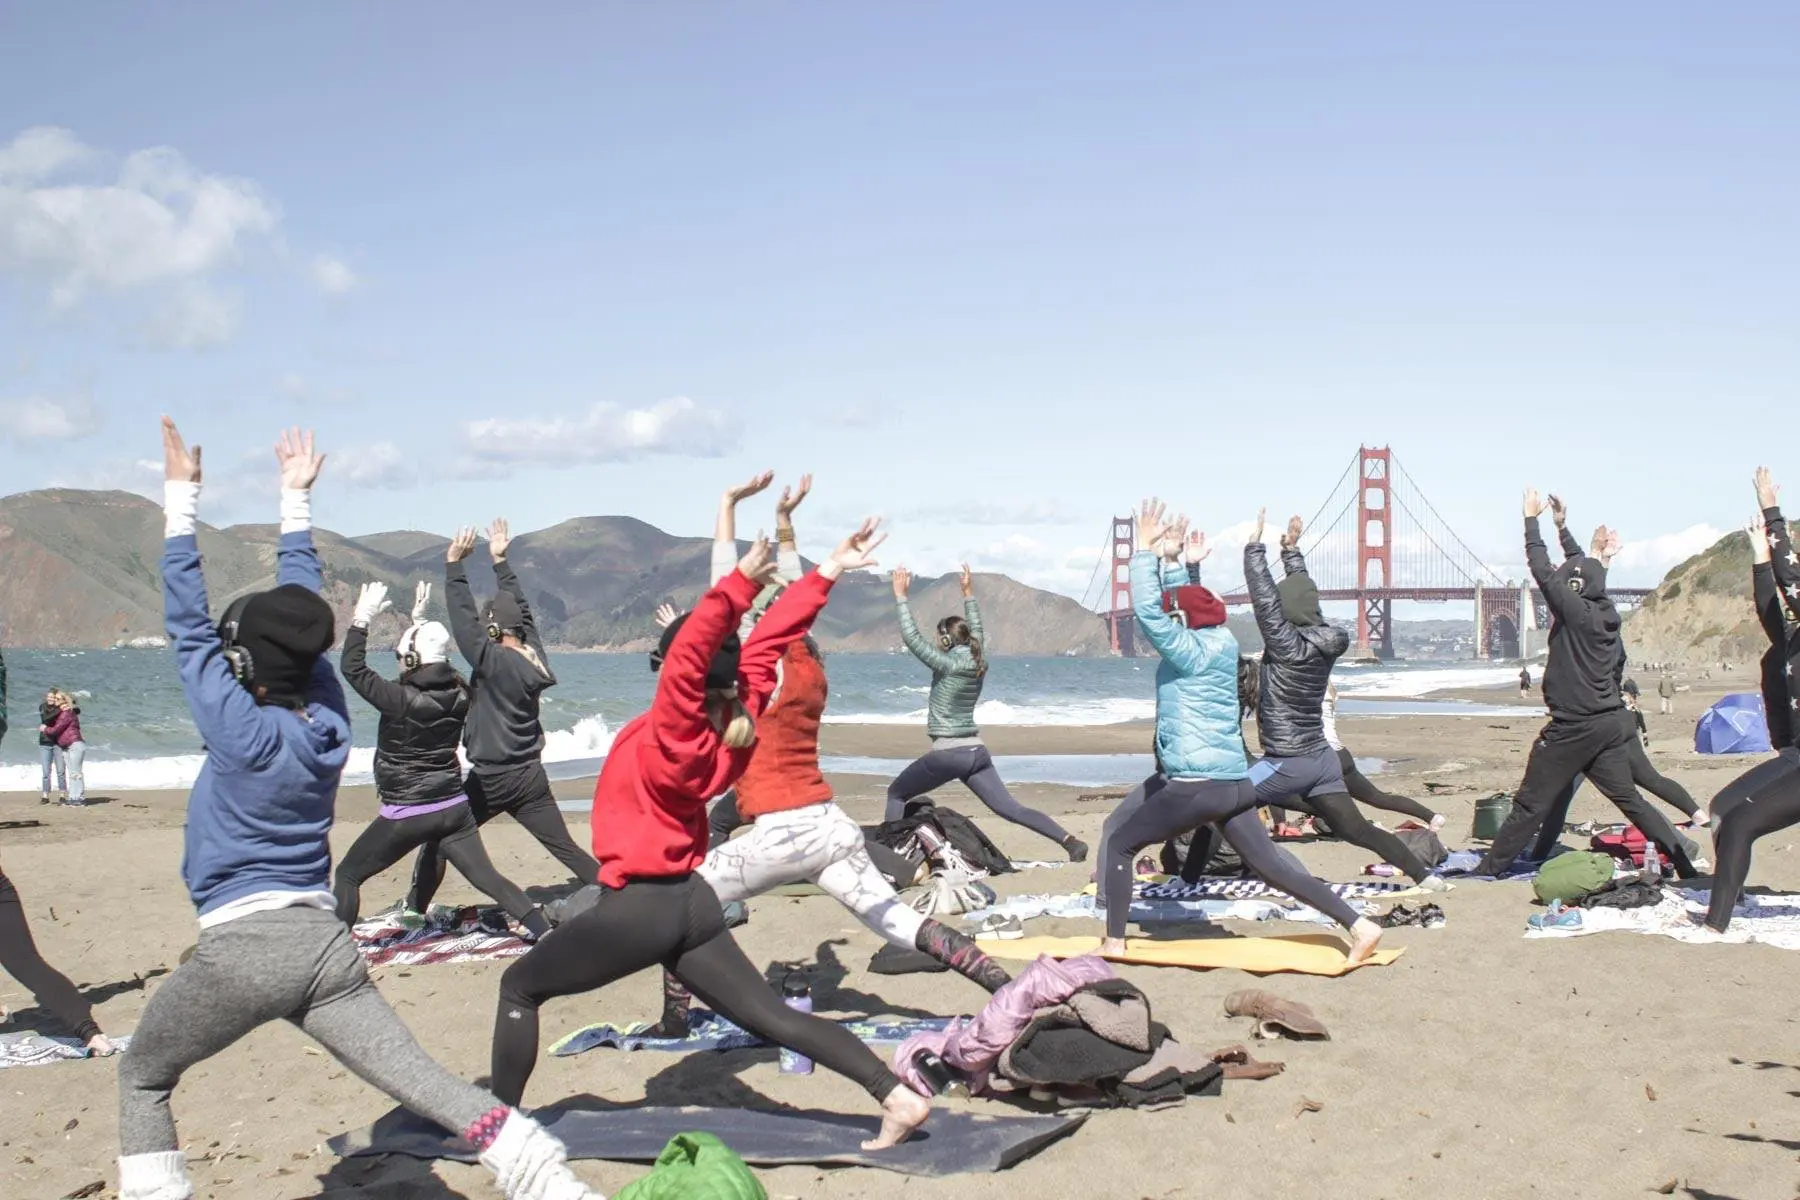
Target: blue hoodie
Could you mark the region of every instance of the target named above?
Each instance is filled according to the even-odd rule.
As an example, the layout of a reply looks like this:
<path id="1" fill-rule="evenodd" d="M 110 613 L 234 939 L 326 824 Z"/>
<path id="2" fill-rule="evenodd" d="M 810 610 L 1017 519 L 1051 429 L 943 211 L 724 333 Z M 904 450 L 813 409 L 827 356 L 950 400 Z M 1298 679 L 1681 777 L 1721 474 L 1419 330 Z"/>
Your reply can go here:
<path id="1" fill-rule="evenodd" d="M 1134 612 L 1141 630 L 1161 656 L 1157 671 L 1156 747 L 1161 772 L 1171 778 L 1236 780 L 1249 776 L 1241 737 L 1237 671 L 1239 648 L 1235 635 L 1225 626 L 1190 630 L 1162 610 L 1162 589 L 1186 583 L 1186 575 L 1175 568 L 1166 579 L 1159 576 L 1156 554 L 1140 550 L 1130 561 L 1130 580 Z"/>
<path id="2" fill-rule="evenodd" d="M 339 781 L 350 749 L 350 724 L 345 694 L 327 659 L 321 655 L 307 687 L 305 712 L 261 705 L 233 676 L 209 610 L 197 539 L 190 535 L 167 538 L 162 566 L 166 629 L 174 645 L 179 674 L 191 712 L 207 753 L 188 800 L 181 874 L 200 915 L 253 893 L 269 891 L 317 892 L 327 890 L 331 864 L 328 841 Z M 322 587 L 322 568 L 309 530 L 281 535 L 278 552 L 278 585 L 297 583 L 317 592 Z"/>

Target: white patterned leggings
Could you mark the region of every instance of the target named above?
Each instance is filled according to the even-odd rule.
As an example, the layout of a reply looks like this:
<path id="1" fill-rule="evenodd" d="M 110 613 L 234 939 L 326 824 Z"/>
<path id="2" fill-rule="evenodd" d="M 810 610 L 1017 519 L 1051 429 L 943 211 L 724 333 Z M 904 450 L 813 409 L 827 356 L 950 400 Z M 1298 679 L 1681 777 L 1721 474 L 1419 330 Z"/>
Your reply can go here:
<path id="1" fill-rule="evenodd" d="M 858 916 L 865 924 L 888 941 L 907 950 L 914 948 L 924 917 L 900 901 L 893 887 L 875 868 L 866 849 L 861 828 L 837 804 L 828 802 L 757 817 L 745 833 L 711 850 L 699 871 L 724 903 L 743 900 L 785 884 L 811 880 Z"/>

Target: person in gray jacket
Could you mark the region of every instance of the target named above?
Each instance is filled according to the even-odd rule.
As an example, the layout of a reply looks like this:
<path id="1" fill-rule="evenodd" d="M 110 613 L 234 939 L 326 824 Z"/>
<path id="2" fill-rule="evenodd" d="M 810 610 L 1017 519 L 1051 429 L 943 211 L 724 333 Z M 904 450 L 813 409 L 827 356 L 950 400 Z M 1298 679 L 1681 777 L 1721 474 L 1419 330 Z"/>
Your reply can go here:
<path id="1" fill-rule="evenodd" d="M 927 640 L 918 628 L 909 606 L 910 573 L 902 566 L 893 571 L 892 580 L 902 638 L 909 651 L 932 670 L 927 729 L 933 748 L 902 771 L 888 787 L 885 821 L 903 819 L 909 803 L 952 781 L 962 781 L 994 814 L 1039 833 L 1063 846 L 1072 862 L 1086 861 L 1089 847 L 1044 813 L 1024 807 L 1010 794 L 980 736 L 974 713 L 982 691 L 987 665 L 983 649 L 983 629 L 969 566 L 964 565 L 961 574 L 964 614 L 944 617 L 937 625 L 935 643 Z"/>
<path id="2" fill-rule="evenodd" d="M 1298 516 L 1292 518 L 1280 541 L 1285 578 L 1277 587 L 1268 568 L 1262 537 L 1265 513 L 1259 512 L 1254 533 L 1245 548 L 1245 577 L 1264 645 L 1256 721 L 1264 757 L 1252 766 L 1250 776 L 1262 803 L 1288 805 L 1324 819 L 1339 838 L 1370 850 L 1429 890 L 1445 890 L 1448 885 L 1395 835 L 1368 821 L 1349 796 L 1337 754 L 1325 736 L 1323 705 L 1334 663 L 1349 647 L 1347 634 L 1324 621 L 1317 588 L 1309 576 L 1299 545 L 1304 525 Z"/>

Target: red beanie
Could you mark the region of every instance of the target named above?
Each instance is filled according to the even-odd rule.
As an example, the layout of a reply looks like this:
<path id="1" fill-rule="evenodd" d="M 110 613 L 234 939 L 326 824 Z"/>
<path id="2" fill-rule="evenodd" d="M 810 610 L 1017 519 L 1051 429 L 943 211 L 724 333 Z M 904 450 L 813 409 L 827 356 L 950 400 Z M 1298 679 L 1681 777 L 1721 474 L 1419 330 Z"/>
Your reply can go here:
<path id="1" fill-rule="evenodd" d="M 1180 611 L 1188 628 L 1205 628 L 1223 625 L 1226 621 L 1226 608 L 1218 596 L 1202 585 L 1185 585 L 1163 594 L 1163 608 L 1166 613 Z"/>

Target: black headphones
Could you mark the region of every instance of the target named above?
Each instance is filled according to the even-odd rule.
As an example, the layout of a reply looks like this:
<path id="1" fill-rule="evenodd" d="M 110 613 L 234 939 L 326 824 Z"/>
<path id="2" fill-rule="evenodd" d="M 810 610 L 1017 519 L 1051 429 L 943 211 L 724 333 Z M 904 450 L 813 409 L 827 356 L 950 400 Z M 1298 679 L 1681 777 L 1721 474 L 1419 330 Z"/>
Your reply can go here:
<path id="1" fill-rule="evenodd" d="M 254 664 L 250 653 L 237 643 L 241 620 L 251 598 L 246 596 L 235 601 L 228 607 L 219 624 L 218 631 L 223 647 L 222 654 L 234 677 L 245 689 L 253 689 L 255 678 Z"/>
<path id="2" fill-rule="evenodd" d="M 416 640 L 417 626 L 407 629 L 402 636 L 401 644 L 396 650 L 403 672 L 409 672 L 417 669 L 422 663 L 421 657 L 414 647 Z"/>

